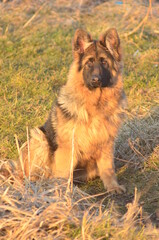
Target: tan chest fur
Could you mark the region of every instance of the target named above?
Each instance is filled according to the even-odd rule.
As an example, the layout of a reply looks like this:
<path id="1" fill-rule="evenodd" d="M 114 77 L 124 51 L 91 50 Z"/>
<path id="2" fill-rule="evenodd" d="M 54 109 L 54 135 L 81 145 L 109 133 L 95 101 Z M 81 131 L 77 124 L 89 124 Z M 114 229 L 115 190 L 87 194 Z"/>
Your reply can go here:
<path id="1" fill-rule="evenodd" d="M 82 74 L 78 75 L 74 73 L 74 78 L 70 78 L 66 85 L 62 88 L 59 96 L 58 101 L 63 107 L 69 111 L 72 117 L 69 119 L 64 116 L 58 107 L 56 108 L 57 118 L 57 144 L 63 146 L 72 147 L 72 139 L 74 140 L 74 144 L 77 154 L 81 152 L 89 155 L 90 151 L 92 154 L 92 149 L 95 151 L 100 148 L 110 140 L 115 138 L 117 134 L 120 124 L 122 120 L 123 105 L 124 99 L 122 95 L 123 85 L 121 76 L 118 76 L 118 80 L 115 87 L 111 89 L 107 88 L 102 90 L 98 88 L 94 91 L 89 91 L 84 85 L 82 80 Z"/>
<path id="2" fill-rule="evenodd" d="M 110 109 L 108 108 L 100 110 L 95 107 L 91 108 L 87 110 L 86 106 L 80 108 L 78 112 L 78 118 L 73 118 L 69 120 L 63 117 L 59 109 L 57 109 L 58 124 L 57 133 L 57 143 L 62 146 L 66 145 L 67 147 L 72 148 L 72 140 L 73 138 L 75 150 L 77 154 L 83 153 L 85 155 L 95 154 L 92 152 L 102 148 L 103 144 L 109 141 L 110 137 L 114 139 L 117 134 L 117 131 L 121 120 L 119 116 L 119 110 L 113 109 L 110 115 Z"/>

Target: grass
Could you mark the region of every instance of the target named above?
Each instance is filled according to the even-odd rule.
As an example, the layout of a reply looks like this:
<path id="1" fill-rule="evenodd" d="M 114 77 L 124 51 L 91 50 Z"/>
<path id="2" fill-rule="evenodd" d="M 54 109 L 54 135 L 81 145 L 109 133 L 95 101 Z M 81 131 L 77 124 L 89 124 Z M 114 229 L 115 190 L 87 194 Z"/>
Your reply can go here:
<path id="1" fill-rule="evenodd" d="M 42 6 L 40 1 L 27 1 L 27 6 L 24 1 L 12 1 L 5 3 L 0 3 L 0 78 L 0 153 L 1 165 L 0 192 L 2 197 L 0 205 L 0 239 L 53 239 L 157 239 L 159 221 L 157 213 L 159 208 L 159 196 L 158 192 L 159 180 L 159 75 L 158 21 L 157 12 L 159 5 L 156 1 L 152 6 L 152 13 L 142 27 L 129 37 L 125 35 L 133 30 L 142 20 L 147 13 L 148 5 L 141 1 L 125 1 L 125 5 L 117 5 L 115 0 L 96 4 L 83 2 L 81 6 L 77 3 L 72 3 L 67 0 L 46 2 Z M 103 185 L 99 179 L 74 187 L 73 194 L 66 194 L 66 184 L 60 180 L 42 181 L 35 183 L 21 182 L 12 172 L 9 159 L 12 159 L 12 164 L 17 164 L 18 155 L 14 135 L 17 134 L 20 145 L 27 140 L 26 127 L 31 128 L 43 124 L 46 119 L 52 103 L 56 98 L 60 87 L 65 83 L 72 58 L 71 42 L 75 29 L 79 27 L 85 28 L 92 33 L 93 37 L 98 37 L 100 33 L 113 26 L 117 28 L 121 37 L 124 59 L 124 86 L 128 100 L 128 114 L 127 119 L 121 130 L 116 143 L 115 156 L 119 181 L 127 187 L 127 193 L 119 196 L 104 193 Z M 138 190 L 134 196 L 135 186 Z M 94 193 L 98 196 L 91 197 Z"/>

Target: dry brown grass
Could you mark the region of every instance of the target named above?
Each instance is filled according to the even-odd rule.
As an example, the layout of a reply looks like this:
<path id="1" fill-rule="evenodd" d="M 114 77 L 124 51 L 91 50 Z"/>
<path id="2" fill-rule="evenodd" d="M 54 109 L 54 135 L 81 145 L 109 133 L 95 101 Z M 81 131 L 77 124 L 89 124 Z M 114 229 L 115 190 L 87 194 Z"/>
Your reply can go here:
<path id="1" fill-rule="evenodd" d="M 137 114 L 128 113 L 128 118 L 126 122 L 120 132 L 120 134 L 117 140 L 116 147 L 116 154 L 117 158 L 124 159 L 128 159 L 130 163 L 135 164 L 133 165 L 138 164 L 142 162 L 146 162 L 151 154 L 153 154 L 154 149 L 156 149 L 159 145 L 159 108 L 155 108 L 152 110 L 148 112 L 143 110 L 141 115 Z"/>
<path id="2" fill-rule="evenodd" d="M 57 27 L 59 24 L 63 26 L 68 26 L 73 25 L 75 28 L 78 27 L 79 21 L 82 21 L 84 27 L 86 17 L 90 22 L 90 29 L 91 27 L 92 21 L 96 20 L 96 23 L 99 27 L 98 31 L 104 30 L 110 26 L 114 26 L 115 25 L 122 34 L 122 36 L 126 38 L 139 30 L 141 38 L 145 27 L 150 27 L 152 33 L 158 34 L 158 17 L 159 8 L 157 3 L 153 0 L 153 8 L 152 5 L 151 0 L 147 1 L 140 0 L 136 1 L 131 0 L 123 1 L 124 4 L 120 5 L 115 0 L 109 1 L 98 0 L 94 1 L 88 0 L 78 0 L 74 1 L 62 0 L 52 0 L 54 1 L 40 0 L 33 1 L 27 0 L 14 0 L 10 1 L 3 2 L 0 9 L 1 15 L 0 19 L 7 25 L 4 30 L 6 35 L 9 31 L 10 32 L 14 31 L 14 29 L 19 29 L 21 31 L 28 27 L 32 30 L 37 29 L 39 24 L 43 27 L 47 26 Z M 103 23 L 101 26 L 101 21 Z"/>
<path id="3" fill-rule="evenodd" d="M 27 181 L 28 182 L 21 181 L 16 175 L 15 171 L 13 175 L 11 172 L 9 177 L 0 176 L 0 193 L 1 197 L 0 206 L 0 239 L 109 239 L 136 239 L 147 239 L 151 238 L 156 240 L 158 237 L 159 231 L 152 226 L 142 215 L 142 209 L 138 203 L 138 195 L 136 190 L 133 202 L 127 205 L 127 211 L 123 216 L 118 213 L 113 205 L 113 203 L 106 207 L 102 202 L 94 203 L 96 198 L 95 196 L 91 196 L 82 191 L 76 186 L 73 187 L 72 193 L 67 191 L 67 183 L 64 179 L 41 180 L 35 183 Z M 1 163 L 5 169 L 10 171 L 10 166 L 9 162 L 3 161 L 1 159 Z M 143 224 L 147 222 L 147 227 Z"/>

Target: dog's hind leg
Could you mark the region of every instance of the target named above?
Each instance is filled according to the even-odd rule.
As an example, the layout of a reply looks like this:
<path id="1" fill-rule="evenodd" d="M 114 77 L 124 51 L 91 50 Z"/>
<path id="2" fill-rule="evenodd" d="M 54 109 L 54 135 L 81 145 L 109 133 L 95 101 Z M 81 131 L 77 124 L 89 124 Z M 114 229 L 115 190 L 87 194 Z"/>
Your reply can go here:
<path id="1" fill-rule="evenodd" d="M 77 164 L 77 160 L 75 154 L 72 153 L 72 149 L 70 147 L 66 146 L 67 147 L 58 147 L 58 148 L 55 152 L 54 156 L 53 173 L 54 177 L 59 177 L 68 179 L 70 174 L 71 168 L 72 165 L 72 171 L 74 170 Z"/>

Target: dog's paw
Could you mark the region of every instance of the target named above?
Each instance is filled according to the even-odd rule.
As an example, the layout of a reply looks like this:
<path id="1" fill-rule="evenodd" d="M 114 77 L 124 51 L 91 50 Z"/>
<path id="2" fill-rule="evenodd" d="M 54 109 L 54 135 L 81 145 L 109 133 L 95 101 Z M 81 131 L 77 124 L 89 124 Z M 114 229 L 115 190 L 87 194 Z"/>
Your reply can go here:
<path id="1" fill-rule="evenodd" d="M 111 186 L 107 187 L 107 191 L 111 193 L 114 193 L 121 194 L 126 192 L 126 187 L 125 189 L 124 185 L 121 185 L 117 184 L 116 186 Z"/>

